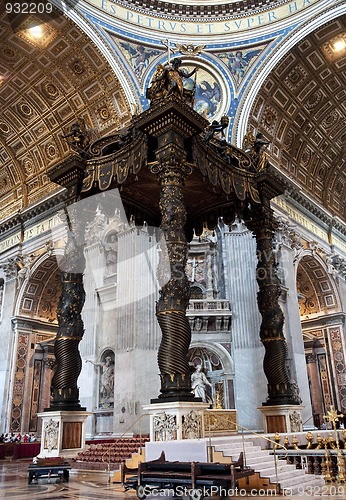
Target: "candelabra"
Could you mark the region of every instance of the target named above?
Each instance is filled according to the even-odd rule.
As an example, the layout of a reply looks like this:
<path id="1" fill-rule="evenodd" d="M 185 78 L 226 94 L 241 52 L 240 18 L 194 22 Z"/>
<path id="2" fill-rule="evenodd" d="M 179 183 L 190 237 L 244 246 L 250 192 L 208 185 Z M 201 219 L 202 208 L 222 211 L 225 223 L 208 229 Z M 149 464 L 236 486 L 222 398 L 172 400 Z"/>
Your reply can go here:
<path id="1" fill-rule="evenodd" d="M 330 409 L 324 417 L 327 421 L 331 423 L 333 427 L 335 438 L 330 434 L 329 442 L 332 448 L 337 450 L 337 459 L 338 473 L 337 480 L 340 484 L 345 482 L 345 463 L 342 451 L 340 447 L 339 439 L 337 431 L 336 424 L 339 420 L 339 417 L 343 419 L 343 414 L 338 413 L 331 405 Z"/>

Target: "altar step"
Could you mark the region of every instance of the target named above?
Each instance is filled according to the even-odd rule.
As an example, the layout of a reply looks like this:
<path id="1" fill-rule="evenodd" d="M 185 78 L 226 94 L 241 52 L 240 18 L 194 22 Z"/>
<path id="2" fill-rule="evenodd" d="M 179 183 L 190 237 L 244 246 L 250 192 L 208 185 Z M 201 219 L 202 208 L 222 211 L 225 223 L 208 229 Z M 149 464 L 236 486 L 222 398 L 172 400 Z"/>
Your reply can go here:
<path id="1" fill-rule="evenodd" d="M 278 460 L 276 469 L 275 462 L 276 458 L 267 450 L 261 449 L 261 447 L 256 445 L 248 438 L 244 441 L 240 438 L 235 436 L 233 437 L 211 438 L 211 444 L 214 450 L 213 457 L 213 461 L 226 462 L 230 457 L 234 460 L 238 459 L 241 452 L 244 452 L 246 465 L 255 470 L 255 475 L 240 481 L 239 487 L 249 489 L 262 489 L 271 490 L 275 488 L 277 483 L 281 491 L 285 491 L 286 494 L 301 494 L 304 490 L 312 491 L 312 488 L 320 488 L 325 484 L 323 477 L 305 473 L 303 469 L 298 469 L 293 465 L 287 464 L 285 460 Z"/>

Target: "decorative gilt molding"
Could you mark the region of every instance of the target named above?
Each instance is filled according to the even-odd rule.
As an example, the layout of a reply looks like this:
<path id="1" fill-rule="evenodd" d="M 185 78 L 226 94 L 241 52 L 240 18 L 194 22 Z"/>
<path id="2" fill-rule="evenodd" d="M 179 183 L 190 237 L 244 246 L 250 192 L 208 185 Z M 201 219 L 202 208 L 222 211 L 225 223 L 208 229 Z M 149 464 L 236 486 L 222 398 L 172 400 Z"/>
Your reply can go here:
<path id="1" fill-rule="evenodd" d="M 234 433 L 238 432 L 237 414 L 237 410 L 226 410 L 218 409 L 216 410 L 206 410 L 204 413 L 204 425 L 205 435 L 211 434 L 216 435 L 214 434 Z"/>

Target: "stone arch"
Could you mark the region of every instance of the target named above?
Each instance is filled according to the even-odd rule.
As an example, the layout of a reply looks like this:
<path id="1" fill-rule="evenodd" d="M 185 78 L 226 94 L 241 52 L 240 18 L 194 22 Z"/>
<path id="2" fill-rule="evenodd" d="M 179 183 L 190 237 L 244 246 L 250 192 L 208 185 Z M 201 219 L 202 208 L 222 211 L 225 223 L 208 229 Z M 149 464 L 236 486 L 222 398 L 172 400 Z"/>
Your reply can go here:
<path id="1" fill-rule="evenodd" d="M 1 167 L 0 190 L 2 197 L 2 215 L 4 219 L 21 210 L 36 203 L 57 190 L 56 184 L 50 181 L 47 171 L 70 154 L 70 147 L 63 137 L 70 132 L 73 123 L 82 119 L 93 143 L 96 138 L 93 131 L 99 129 L 104 134 L 110 133 L 129 123 L 131 116 L 131 102 L 140 105 L 139 97 L 128 77 L 122 69 L 122 65 L 91 23 L 84 19 L 82 15 L 71 9 L 69 13 L 54 18 L 45 28 L 44 44 L 34 42 L 28 30 L 13 30 L 5 15 L 0 21 L 1 26 L 0 45 L 3 70 L 8 76 L 2 83 L 11 93 L 11 99 L 4 102 L 0 126 L 0 154 L 3 159 Z M 13 63 L 22 67 L 30 67 L 30 79 L 22 72 L 13 72 Z M 17 85 L 12 85 L 15 78 Z"/>
<path id="2" fill-rule="evenodd" d="M 214 407 L 219 408 L 234 408 L 234 390 L 233 386 L 234 370 L 233 361 L 230 354 L 225 347 L 219 344 L 208 342 L 192 342 L 188 353 L 188 357 L 192 372 L 195 370 L 196 366 L 200 364 L 205 374 L 212 385 L 210 393 L 210 398 Z"/>
<path id="3" fill-rule="evenodd" d="M 49 255 L 46 253 L 37 259 L 29 270 L 23 282 L 20 286 L 16 303 L 15 312 L 16 316 L 33 318 L 52 323 L 57 323 L 56 310 L 61 291 L 60 278 L 60 272 L 58 266 L 57 256 L 62 255 L 62 251 L 54 251 Z"/>
<path id="4" fill-rule="evenodd" d="M 206 294 L 205 288 L 200 284 L 195 282 L 190 284 L 190 299 L 197 299 L 197 300 L 205 298 Z"/>
<path id="5" fill-rule="evenodd" d="M 311 252 L 305 252 L 299 260 L 296 269 L 296 277 L 298 297 L 301 317 L 322 313 L 329 314 L 327 313 L 338 311 L 340 307 L 340 300 L 334 282 L 329 274 L 325 265 L 319 257 Z"/>
<path id="6" fill-rule="evenodd" d="M 344 336 L 344 315 L 340 307 L 340 299 L 334 279 L 328 272 L 328 268 L 319 256 L 310 251 L 302 254 L 297 266 L 297 289 L 304 346 L 314 425 L 320 429 L 323 422 L 323 417 L 332 405 L 346 414 L 346 366 Z"/>
<path id="7" fill-rule="evenodd" d="M 343 152 L 343 145 L 346 134 L 346 125 L 343 119 L 344 111 L 337 98 L 339 90 L 343 89 L 341 81 L 339 87 L 332 86 L 330 82 L 336 82 L 340 63 L 345 54 L 333 52 L 330 48 L 330 40 L 341 38 L 345 31 L 346 21 L 339 8 L 332 9 L 324 16 L 312 20 L 304 29 L 300 29 L 281 45 L 280 50 L 272 53 L 268 61 L 264 62 L 260 75 L 248 88 L 251 95 L 251 109 L 246 107 L 250 103 L 248 95 L 242 111 L 242 120 L 237 139 L 239 144 L 246 130 L 255 134 L 261 133 L 264 139 L 270 143 L 267 150 L 269 160 L 273 167 L 280 170 L 280 176 L 286 179 L 287 184 L 298 184 L 303 196 L 307 194 L 328 211 L 344 221 L 346 211 L 344 200 L 346 195 L 345 156 Z M 328 78 L 321 77 L 328 74 Z"/>
<path id="8" fill-rule="evenodd" d="M 57 320 L 57 306 L 61 291 L 60 274 L 56 257 L 60 250 L 55 250 L 42 255 L 33 262 L 19 288 L 14 313 L 13 326 L 15 341 L 13 355 L 13 375 L 10 392 L 11 396 L 11 406 L 10 429 L 14 432 L 40 432 L 37 416 L 38 412 L 49 406 L 50 394 L 50 384 L 54 362 L 54 339 L 58 329 Z"/>
<path id="9" fill-rule="evenodd" d="M 93 24 L 89 22 L 75 9 L 69 9 L 66 13 L 66 17 L 70 18 L 91 40 L 100 51 L 109 64 L 120 83 L 128 104 L 136 104 L 137 108 L 141 108 L 141 103 L 137 93 L 134 89 L 131 80 L 123 69 L 114 55 L 114 51 L 108 42 L 103 38 L 101 38 L 97 30 Z"/>
<path id="10" fill-rule="evenodd" d="M 234 143 L 241 147 L 243 137 L 245 136 L 253 108 L 254 103 L 261 88 L 266 79 L 270 74 L 275 66 L 288 54 L 290 50 L 304 38 L 315 30 L 332 20 L 344 14 L 342 5 L 337 5 L 326 12 L 318 13 L 313 19 L 308 21 L 303 28 L 300 26 L 288 37 L 284 38 L 282 44 L 274 51 L 272 56 L 266 61 L 261 70 L 257 72 L 251 84 L 248 85 L 248 91 L 240 112 L 235 118 L 235 122 L 233 132 Z"/>

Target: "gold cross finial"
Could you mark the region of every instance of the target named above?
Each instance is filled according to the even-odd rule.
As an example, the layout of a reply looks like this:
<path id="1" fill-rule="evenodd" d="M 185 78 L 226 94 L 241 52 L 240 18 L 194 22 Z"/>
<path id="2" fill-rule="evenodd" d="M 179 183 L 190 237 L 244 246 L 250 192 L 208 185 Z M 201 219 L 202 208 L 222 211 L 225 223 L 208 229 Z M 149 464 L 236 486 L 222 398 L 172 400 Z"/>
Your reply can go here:
<path id="1" fill-rule="evenodd" d="M 330 409 L 327 413 L 327 415 L 324 415 L 323 418 L 330 422 L 334 424 L 337 421 L 339 421 L 339 417 L 342 418 L 343 416 L 343 414 L 338 413 L 334 408 L 332 404 L 330 407 Z"/>
<path id="2" fill-rule="evenodd" d="M 168 64 L 170 64 L 170 59 L 171 49 L 170 40 L 168 39 L 164 39 L 166 40 L 161 40 L 161 42 L 167 49 L 167 54 Z"/>

